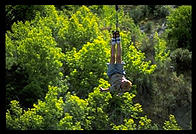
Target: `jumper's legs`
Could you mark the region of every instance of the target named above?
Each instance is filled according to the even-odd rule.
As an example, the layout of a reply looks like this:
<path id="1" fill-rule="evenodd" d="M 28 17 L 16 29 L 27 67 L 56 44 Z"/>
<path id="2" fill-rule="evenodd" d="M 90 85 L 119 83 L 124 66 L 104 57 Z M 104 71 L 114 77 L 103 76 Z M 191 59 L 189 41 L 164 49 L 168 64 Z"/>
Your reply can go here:
<path id="1" fill-rule="evenodd" d="M 122 60 L 122 50 L 120 40 L 120 35 L 119 31 L 116 31 L 116 37 L 117 47 L 117 51 L 116 62 L 117 64 L 121 64 Z"/>
<path id="2" fill-rule="evenodd" d="M 110 64 L 115 64 L 115 45 L 111 45 L 111 53 Z"/>
<path id="3" fill-rule="evenodd" d="M 122 60 L 122 53 L 121 44 L 119 42 L 117 45 L 117 50 L 116 63 L 121 64 Z"/>

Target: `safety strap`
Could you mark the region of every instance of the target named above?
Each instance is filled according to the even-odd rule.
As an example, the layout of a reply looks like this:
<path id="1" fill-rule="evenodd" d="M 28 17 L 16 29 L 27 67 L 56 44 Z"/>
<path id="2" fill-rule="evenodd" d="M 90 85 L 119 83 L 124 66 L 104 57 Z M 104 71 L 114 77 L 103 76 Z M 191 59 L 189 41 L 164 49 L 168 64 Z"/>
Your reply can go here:
<path id="1" fill-rule="evenodd" d="M 116 13 L 116 31 L 118 31 L 118 5 L 115 5 Z"/>

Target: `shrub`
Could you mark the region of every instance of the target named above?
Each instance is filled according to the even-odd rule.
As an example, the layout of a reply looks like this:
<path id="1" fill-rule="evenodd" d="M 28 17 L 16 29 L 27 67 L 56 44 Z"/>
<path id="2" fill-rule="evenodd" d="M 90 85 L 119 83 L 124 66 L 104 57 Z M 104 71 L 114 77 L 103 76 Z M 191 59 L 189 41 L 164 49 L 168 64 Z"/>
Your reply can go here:
<path id="1" fill-rule="evenodd" d="M 66 92 L 66 87 L 63 89 L 55 87 L 49 86 L 48 87 L 49 90 L 45 97 L 45 99 L 44 101 L 38 100 L 38 103 L 33 105 L 33 108 L 29 108 L 26 110 L 22 110 L 24 109 L 20 108 L 19 102 L 15 100 L 11 101 L 11 105 L 10 110 L 7 110 L 6 115 L 6 125 L 8 129 L 26 130 L 39 129 L 37 130 L 44 129 L 57 129 L 57 127 L 56 125 L 63 116 L 64 114 L 63 103 L 63 99 L 62 97 L 58 97 L 59 93 Z"/>
<path id="2" fill-rule="evenodd" d="M 37 129 L 42 125 L 43 121 L 43 117 L 39 115 L 36 115 L 36 111 L 32 110 L 30 110 L 26 111 L 21 108 L 20 107 L 19 102 L 15 100 L 12 100 L 10 106 L 11 104 L 11 106 L 10 110 L 7 110 L 6 115 L 6 125 L 8 129 L 21 130 L 33 129 Z"/>
<path id="3" fill-rule="evenodd" d="M 46 92 L 46 86 L 49 82 L 53 82 L 54 84 L 57 79 L 62 77 L 60 71 L 61 73 L 62 62 L 64 59 L 64 55 L 61 51 L 61 49 L 56 47 L 57 44 L 52 36 L 51 29 L 45 26 L 39 27 L 36 28 L 31 26 L 30 22 L 26 21 L 24 25 L 22 22 L 18 22 L 18 24 L 14 23 L 12 27 L 12 32 L 7 31 L 6 36 L 6 60 L 8 61 L 6 65 L 7 69 L 9 70 L 14 64 L 18 65 L 23 68 L 28 75 L 27 85 L 24 86 L 26 87 L 20 87 L 20 89 L 15 89 L 18 90 L 23 90 L 20 97 L 25 97 L 23 96 L 27 93 L 31 93 L 28 95 L 32 96 L 33 100 L 24 100 L 25 103 L 29 103 L 32 104 L 34 100 L 38 98 L 43 97 Z M 15 61 L 12 63 L 13 59 Z M 29 98 L 31 97 L 26 97 Z"/>
<path id="4" fill-rule="evenodd" d="M 125 67 L 126 73 L 127 71 L 127 76 L 130 77 L 135 78 L 133 77 L 139 74 L 150 74 L 155 70 L 156 66 L 151 64 L 151 61 L 146 61 L 145 53 L 143 53 L 135 47 L 138 45 L 134 45 L 132 42 L 130 45 L 129 38 L 129 34 L 125 35 L 124 33 L 121 33 L 122 39 L 122 45 L 123 53 L 122 58 L 123 56 L 123 60 L 126 64 Z"/>
<path id="5" fill-rule="evenodd" d="M 76 122 L 77 125 L 77 122 L 80 123 L 82 129 L 86 129 L 87 130 L 91 128 L 90 126 L 90 122 L 87 117 L 88 113 L 88 110 L 87 105 L 88 107 L 88 102 L 85 100 L 81 99 L 77 96 L 75 95 L 71 95 L 69 91 L 66 96 L 66 102 L 64 104 L 64 112 L 69 112 L 70 116 L 74 117 L 73 118 L 73 122 Z"/>
<path id="6" fill-rule="evenodd" d="M 171 44 L 171 46 L 169 46 L 173 49 L 180 48 L 185 48 L 191 51 L 192 47 L 192 7 L 190 6 L 179 6 L 177 9 L 172 12 L 171 13 L 168 17 L 167 15 L 167 26 L 168 38 L 170 41 L 171 42 L 173 41 L 177 43 L 175 44 Z"/>
<path id="7" fill-rule="evenodd" d="M 171 55 L 170 55 L 172 62 L 173 65 L 176 71 L 179 73 L 190 71 L 192 68 L 192 52 L 191 52 L 187 49 L 177 48 L 176 50 L 172 51 Z"/>
<path id="8" fill-rule="evenodd" d="M 82 49 L 77 52 L 76 51 L 75 49 L 66 53 L 66 66 L 68 66 L 70 74 L 69 77 L 70 86 L 70 90 L 75 92 L 77 95 L 81 97 L 81 96 L 85 97 L 92 91 L 93 87 L 94 87 L 98 86 L 98 82 L 100 78 L 104 78 L 105 79 L 107 78 L 106 69 L 106 63 L 108 62 L 109 58 L 109 54 L 110 52 L 107 45 L 108 45 L 106 41 L 105 41 L 100 37 L 96 38 L 92 43 L 89 42 L 82 47 Z"/>
<path id="9" fill-rule="evenodd" d="M 164 124 L 163 129 L 166 130 L 181 130 L 181 129 L 177 123 L 175 118 L 174 115 L 170 115 L 169 117 L 169 121 L 165 121 Z"/>
<path id="10" fill-rule="evenodd" d="M 109 83 L 106 81 L 102 79 L 100 79 L 99 82 L 99 86 L 94 88 L 94 91 L 90 93 L 89 94 L 87 99 L 86 99 L 89 105 L 88 104 L 89 113 L 88 117 L 91 122 L 91 129 L 96 130 L 106 130 L 110 129 L 109 115 L 108 110 L 109 110 L 108 108 L 109 102 L 112 97 L 110 93 L 100 93 L 99 88 L 99 87 L 103 87 L 107 88 L 109 87 Z"/>
<path id="11" fill-rule="evenodd" d="M 88 42 L 92 42 L 98 35 L 99 31 L 98 27 L 97 18 L 86 6 L 81 6 L 83 7 L 79 8 L 77 12 L 73 14 L 69 20 L 67 21 L 69 21 L 66 27 L 63 28 L 59 30 L 58 36 L 61 38 L 62 42 L 65 42 L 67 48 L 70 50 L 70 47 L 68 46 L 74 47 L 78 50 L 82 48 L 82 45 L 87 43 Z"/>
<path id="12" fill-rule="evenodd" d="M 168 58 L 170 53 L 170 50 L 166 50 L 168 49 L 166 43 L 166 41 L 165 40 L 158 37 L 158 33 L 157 32 L 155 33 L 153 39 L 154 37 L 154 47 L 155 55 L 154 57 L 157 64 L 159 66 L 163 65 Z"/>

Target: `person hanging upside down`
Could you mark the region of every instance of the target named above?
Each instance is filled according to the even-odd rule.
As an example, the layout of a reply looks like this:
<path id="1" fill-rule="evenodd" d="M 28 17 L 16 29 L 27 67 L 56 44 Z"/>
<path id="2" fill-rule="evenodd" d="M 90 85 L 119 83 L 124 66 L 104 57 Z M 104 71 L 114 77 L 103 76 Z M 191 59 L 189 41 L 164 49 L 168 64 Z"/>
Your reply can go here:
<path id="1" fill-rule="evenodd" d="M 113 35 L 111 41 L 111 54 L 110 63 L 107 63 L 108 67 L 107 74 L 109 78 L 109 82 L 111 86 L 109 88 L 105 89 L 101 87 L 100 90 L 102 92 L 106 91 L 115 92 L 121 93 L 121 94 L 127 91 L 131 91 L 130 90 L 132 86 L 132 85 L 131 81 L 127 80 L 125 77 L 125 72 L 123 68 L 123 67 L 125 64 L 122 60 L 122 54 L 120 40 L 120 35 L 118 31 L 114 32 L 113 31 Z M 117 43 L 117 55 L 115 55 L 115 47 Z"/>

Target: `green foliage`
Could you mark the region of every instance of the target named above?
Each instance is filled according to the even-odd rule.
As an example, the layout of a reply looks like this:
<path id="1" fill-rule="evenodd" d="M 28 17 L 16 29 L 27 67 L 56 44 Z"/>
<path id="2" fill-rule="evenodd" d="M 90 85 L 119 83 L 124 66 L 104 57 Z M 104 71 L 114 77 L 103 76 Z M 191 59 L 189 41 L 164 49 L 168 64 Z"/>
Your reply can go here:
<path id="1" fill-rule="evenodd" d="M 125 120 L 125 125 L 123 125 L 113 126 L 113 130 L 136 130 L 136 124 L 135 124 L 133 119 L 132 119 L 127 120 L 129 121 Z"/>
<path id="2" fill-rule="evenodd" d="M 140 117 L 139 122 L 137 123 L 131 118 L 127 120 L 126 118 L 124 121 L 124 125 L 122 124 L 117 126 L 113 126 L 113 130 L 158 130 L 158 128 L 157 124 L 152 123 L 150 118 L 149 120 L 147 117 L 148 116 L 143 116 L 145 117 Z M 169 121 L 165 121 L 164 124 L 163 129 L 166 130 L 181 130 L 181 129 L 177 123 L 175 118 L 174 115 L 170 115 L 169 117 Z"/>
<path id="3" fill-rule="evenodd" d="M 10 110 L 7 110 L 6 115 L 6 122 L 7 128 L 19 130 L 21 130 L 36 129 L 40 127 L 40 126 L 43 122 L 43 117 L 39 115 L 36 115 L 36 111 L 33 110 L 35 109 L 30 110 L 30 109 L 27 111 L 22 111 L 22 107 L 21 109 L 19 103 L 20 102 L 13 100 L 10 105 L 11 105 L 11 106 Z"/>
<path id="4" fill-rule="evenodd" d="M 6 30 L 10 30 L 12 24 L 17 21 L 21 21 L 25 22 L 27 20 L 32 20 L 35 16 L 36 12 L 40 12 L 44 13 L 45 9 L 44 10 L 44 6 L 40 5 L 7 5 L 5 6 L 6 22 Z"/>
<path id="5" fill-rule="evenodd" d="M 51 130 L 92 130 L 110 129 L 119 130 L 130 130 L 157 129 L 157 125 L 152 123 L 142 111 L 141 105 L 133 102 L 134 94 L 126 93 L 121 96 L 113 96 L 109 93 L 100 93 L 99 88 L 100 87 L 96 87 L 93 92 L 90 93 L 87 99 L 81 99 L 75 95 L 71 95 L 70 92 L 66 92 L 68 87 L 63 88 L 48 86 L 48 92 L 45 97 L 44 101 L 38 100 L 38 104 L 34 104 L 33 108 L 26 110 L 22 110 L 19 105 L 18 101 L 12 101 L 10 110 L 7 110 L 6 115 L 6 124 L 8 129 L 27 130 L 31 130 L 36 129 L 40 130 L 44 129 Z M 108 83 L 102 79 L 100 79 L 100 86 L 103 85 L 108 86 Z M 63 92 L 67 93 L 64 99 L 58 95 Z M 124 120 L 125 125 L 122 124 L 121 120 Z"/>
<path id="6" fill-rule="evenodd" d="M 63 104 L 64 105 L 63 99 L 62 97 L 58 97 L 59 93 L 67 91 L 66 90 L 66 88 L 62 89 L 61 88 L 53 87 L 49 86 L 48 88 L 49 90 L 45 97 L 45 99 L 44 101 L 38 100 L 38 104 L 34 104 L 32 109 L 28 108 L 28 110 L 24 110 L 22 114 L 21 109 L 19 105 L 18 106 L 18 101 L 12 101 L 11 104 L 11 109 L 10 107 L 11 113 L 9 110 L 6 112 L 6 116 L 7 120 L 6 119 L 7 128 L 14 129 L 20 129 L 24 130 L 33 129 L 57 129 L 56 123 L 57 124 L 64 114 Z M 20 113 L 19 110 L 16 110 L 16 109 L 20 109 Z M 17 126 L 14 125 L 17 124 Z"/>
<path id="7" fill-rule="evenodd" d="M 89 92 L 91 92 L 94 87 L 98 86 L 98 82 L 100 78 L 105 78 L 106 80 L 107 75 L 105 70 L 107 69 L 106 63 L 109 62 L 109 54 L 110 52 L 107 45 L 108 45 L 106 41 L 105 41 L 100 37 L 96 38 L 92 43 L 89 42 L 82 47 L 77 53 L 75 48 L 74 49 L 66 53 L 66 65 L 70 70 L 70 74 L 69 81 L 71 85 L 71 86 L 75 85 L 74 86 L 69 88 L 73 91 L 79 96 L 83 96 L 83 97 L 87 96 Z"/>
<path id="8" fill-rule="evenodd" d="M 81 127 L 80 122 L 76 122 L 74 125 L 72 118 L 73 120 L 73 116 L 70 116 L 69 113 L 65 113 L 65 117 L 60 120 L 57 127 L 58 127 L 58 130 L 83 130 Z"/>
<path id="9" fill-rule="evenodd" d="M 21 90 L 19 95 L 17 92 L 16 96 L 20 95 L 20 99 L 21 98 L 27 95 L 28 96 L 32 96 L 23 101 L 27 103 L 31 104 L 36 101 L 34 99 L 40 98 L 44 96 L 46 92 L 47 85 L 51 82 L 55 84 L 62 77 L 61 68 L 63 64 L 62 62 L 64 59 L 64 53 L 61 52 L 61 48 L 58 48 L 55 39 L 53 38 L 52 31 L 49 26 L 45 25 L 40 20 L 40 25 L 34 23 L 35 21 L 30 22 L 26 21 L 25 23 L 20 22 L 12 24 L 12 31 L 7 31 L 6 36 L 6 69 L 9 70 L 14 66 L 19 66 L 23 68 L 28 75 L 27 84 L 18 88 L 14 85 L 11 86 L 16 90 Z M 9 97 L 12 95 L 8 95 Z M 50 24 L 53 25 L 55 24 Z"/>
<path id="10" fill-rule="evenodd" d="M 6 58 L 6 68 L 10 70 L 13 65 L 16 64 L 17 64 L 16 57 L 17 52 L 16 51 L 16 47 L 14 47 L 13 43 L 10 37 L 6 34 L 5 36 L 5 40 L 6 48 L 5 46 L 6 52 L 5 54 Z"/>
<path id="11" fill-rule="evenodd" d="M 149 91 L 152 97 L 149 100 L 148 98 L 149 103 L 152 103 L 153 105 L 149 107 L 150 111 L 153 111 L 154 116 L 158 116 L 166 118 L 170 113 L 177 112 L 182 112 L 175 109 L 182 107 L 187 110 L 188 114 L 192 112 L 187 109 L 191 109 L 191 105 L 192 101 L 191 98 L 192 94 L 191 81 L 191 76 L 187 75 L 182 75 L 184 74 L 179 75 L 175 72 L 171 72 L 171 69 L 167 68 L 168 65 L 165 66 L 167 67 L 159 67 L 159 69 L 150 77 L 150 81 L 154 81 L 153 82 L 151 86 L 151 90 Z M 187 115 L 186 119 L 190 119 L 192 117 L 188 116 Z"/>
<path id="12" fill-rule="evenodd" d="M 128 75 L 126 76 L 130 77 L 129 76 L 133 77 L 137 75 L 138 74 L 150 74 L 155 70 L 156 66 L 157 65 L 151 65 L 151 61 L 145 61 L 145 53 L 143 53 L 139 50 L 137 50 L 136 46 L 139 46 L 136 44 L 135 46 L 133 43 L 129 44 L 129 34 L 127 34 L 121 33 L 122 41 L 123 47 L 122 45 L 123 53 L 123 60 L 126 64 L 125 69 Z"/>
<path id="13" fill-rule="evenodd" d="M 158 33 L 156 32 L 154 36 L 155 43 L 154 47 L 155 51 L 155 61 L 156 61 L 158 65 L 163 64 L 167 59 L 170 53 L 170 51 L 167 51 L 166 41 L 158 37 Z"/>
<path id="14" fill-rule="evenodd" d="M 164 124 L 163 129 L 166 130 L 181 130 L 181 129 L 177 123 L 175 118 L 174 115 L 170 115 L 169 117 L 169 121 L 165 121 Z"/>
<path id="15" fill-rule="evenodd" d="M 149 25 L 149 33 L 154 31 L 155 23 L 152 21 L 145 22 L 149 19 L 155 19 L 168 14 L 169 7 L 156 5 L 140 6 L 129 6 L 136 9 L 125 12 L 125 6 L 120 6 L 118 14 L 122 48 L 122 58 L 125 63 L 126 78 L 132 81 L 134 85 L 130 92 L 119 94 L 107 92 L 100 92 L 100 87 L 107 88 L 110 86 L 106 72 L 108 63 L 110 58 L 110 30 L 115 30 L 116 16 L 115 5 L 93 5 L 86 6 L 74 5 L 56 6 L 58 10 L 52 5 L 42 5 L 39 11 L 33 9 L 33 17 L 28 21 L 20 22 L 22 21 L 15 22 L 12 26 L 11 31 L 6 31 L 5 37 L 6 47 L 6 101 L 11 104 L 8 105 L 6 115 L 6 125 L 7 129 L 22 130 L 119 130 L 157 130 L 163 127 L 164 130 L 174 129 L 181 129 L 176 121 L 174 116 L 170 116 L 170 119 L 163 124 L 163 118 L 167 117 L 171 113 L 179 106 L 183 106 L 190 107 L 192 94 L 190 70 L 187 65 L 191 63 L 192 53 L 185 49 L 169 50 L 166 40 L 156 33 L 153 38 L 155 40 L 150 40 L 146 34 L 141 31 L 139 25 L 135 24 L 134 21 L 139 21 L 148 16 L 141 24 Z M 153 119 L 147 118 L 157 114 L 161 117 L 159 124 L 155 124 Z M 181 71 L 177 73 L 170 69 L 171 64 Z M 133 11 L 137 17 L 131 19 L 129 12 Z M 145 103 L 149 103 L 147 111 L 143 107 Z M 6 10 L 11 13 L 11 6 L 7 6 Z M 101 30 L 105 28 L 109 27 L 109 31 Z M 150 100 L 146 99 L 150 93 Z M 23 103 L 30 104 L 24 107 Z M 189 71 L 185 73 L 187 67 Z M 148 110 L 152 110 L 148 113 Z"/>
<path id="16" fill-rule="evenodd" d="M 89 115 L 88 117 L 91 122 L 91 126 L 93 130 L 97 130 L 98 128 L 98 130 L 109 129 L 109 119 L 107 111 L 106 113 L 107 109 L 108 104 L 109 106 L 109 101 L 112 97 L 110 93 L 101 94 L 99 90 L 99 87 L 95 88 L 94 92 L 89 93 L 88 98 L 86 99 L 89 104 Z"/>
<path id="17" fill-rule="evenodd" d="M 139 122 L 137 120 L 137 122 L 135 121 L 131 118 L 127 119 L 129 120 L 125 119 L 124 122 L 124 126 L 123 124 L 116 126 L 115 124 L 112 129 L 115 130 L 158 130 L 158 126 L 155 124 L 151 123 L 151 119 L 148 119 L 147 116 L 143 116 L 145 117 L 140 117 Z"/>
<path id="18" fill-rule="evenodd" d="M 170 5 L 157 5 L 155 6 L 154 17 L 157 18 L 164 18 L 169 15 L 169 14 L 171 10 L 171 9 Z"/>
<path id="19" fill-rule="evenodd" d="M 76 125 L 78 121 L 79 122 L 81 126 L 81 128 L 88 130 L 90 126 L 90 122 L 87 118 L 88 113 L 87 109 L 88 111 L 87 105 L 88 107 L 88 102 L 84 100 L 79 98 L 78 96 L 72 95 L 69 93 L 66 96 L 66 101 L 64 105 L 64 110 L 65 112 L 69 112 L 70 114 L 73 118 L 73 122 L 76 122 Z"/>
<path id="20" fill-rule="evenodd" d="M 135 105 L 132 100 L 135 95 L 127 93 L 120 98 L 112 96 L 109 92 L 107 93 L 100 93 L 99 88 L 100 87 L 96 87 L 92 93 L 90 93 L 87 99 L 81 99 L 75 95 L 71 95 L 70 92 L 66 93 L 65 102 L 62 97 L 59 97 L 59 93 L 66 92 L 67 88 L 62 89 L 62 88 L 55 87 L 49 86 L 48 89 L 49 89 L 44 101 L 38 100 L 38 103 L 33 105 L 33 108 L 26 110 L 22 111 L 22 108 L 20 108 L 18 101 L 12 101 L 10 110 L 6 111 L 6 119 L 7 128 L 12 129 L 32 130 L 33 129 L 56 129 L 63 130 L 61 129 L 74 130 L 83 130 L 96 129 L 94 130 L 101 129 L 110 129 L 113 119 L 131 117 L 135 119 L 140 119 L 139 115 L 142 111 L 141 105 L 136 103 Z M 104 85 L 108 87 L 108 83 L 102 79 L 100 79 L 100 86 Z M 117 104 L 120 100 L 122 104 L 119 110 L 118 106 L 120 104 Z M 111 107 L 116 108 L 111 111 Z M 116 102 L 116 107 L 113 106 Z M 117 111 L 120 112 L 120 114 L 117 114 Z"/>
<path id="21" fill-rule="evenodd" d="M 191 52 L 187 49 L 178 48 L 172 52 L 170 56 L 173 64 L 176 69 L 176 70 L 178 73 L 190 71 L 192 68 L 192 52 Z"/>
<path id="22" fill-rule="evenodd" d="M 175 10 L 168 16 L 167 17 L 167 22 L 168 40 L 169 38 L 170 42 L 175 42 L 170 44 L 172 49 L 179 48 L 185 48 L 191 51 L 192 47 L 192 6 L 180 6 Z"/>
<path id="23" fill-rule="evenodd" d="M 134 6 L 130 7 L 129 13 L 130 15 L 134 20 L 136 24 L 142 21 L 147 18 L 151 19 L 156 18 L 156 19 L 161 18 L 163 18 L 169 15 L 171 9 L 169 5 L 137 5 L 139 6 Z"/>
<path id="24" fill-rule="evenodd" d="M 105 27 L 110 27 L 111 29 L 115 29 L 115 22 L 116 24 L 115 19 L 116 15 L 115 17 L 116 14 L 115 7 L 114 5 L 108 5 L 110 6 L 104 5 L 103 5 L 102 9 L 102 13 L 100 15 L 100 19 L 103 21 L 99 21 L 99 27 L 102 27 L 100 28 Z"/>
<path id="25" fill-rule="evenodd" d="M 137 23 L 143 19 L 144 16 L 145 18 L 145 12 L 143 11 L 147 8 L 146 7 L 141 5 L 136 7 L 135 7 L 131 10 L 130 11 L 130 15 L 134 20 L 135 23 Z"/>
<path id="26" fill-rule="evenodd" d="M 61 29 L 60 30 L 58 35 L 61 37 L 66 44 L 67 45 L 66 47 L 70 48 L 70 46 L 74 47 L 78 50 L 82 48 L 82 45 L 87 43 L 88 42 L 92 42 L 98 35 L 99 31 L 97 21 L 97 17 L 85 6 L 83 6 L 77 10 L 77 12 L 72 15 L 68 22 L 67 26 Z"/>

